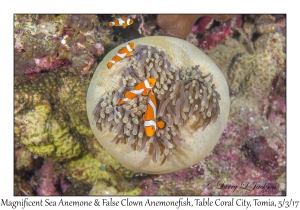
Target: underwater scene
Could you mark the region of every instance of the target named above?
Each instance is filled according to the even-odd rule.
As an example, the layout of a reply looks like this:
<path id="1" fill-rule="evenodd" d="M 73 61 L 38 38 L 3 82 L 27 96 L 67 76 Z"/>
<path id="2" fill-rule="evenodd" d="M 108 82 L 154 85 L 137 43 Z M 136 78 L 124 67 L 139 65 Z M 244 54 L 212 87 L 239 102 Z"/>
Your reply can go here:
<path id="1" fill-rule="evenodd" d="M 175 14 L 14 14 L 14 178 L 14 196 L 79 196 L 102 195 L 149 196 L 164 195 L 189 196 L 194 195 L 225 196 L 271 196 L 286 195 L 286 14 Z"/>

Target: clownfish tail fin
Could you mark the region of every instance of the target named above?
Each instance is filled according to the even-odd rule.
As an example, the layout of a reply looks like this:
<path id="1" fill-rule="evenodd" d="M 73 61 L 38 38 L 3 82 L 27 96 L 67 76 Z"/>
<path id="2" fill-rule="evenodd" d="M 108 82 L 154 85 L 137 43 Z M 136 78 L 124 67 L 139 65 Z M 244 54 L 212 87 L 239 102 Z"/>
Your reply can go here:
<path id="1" fill-rule="evenodd" d="M 125 102 L 126 101 L 123 100 L 119 101 L 117 105 L 120 106 L 118 105 L 123 105 Z"/>
<path id="2" fill-rule="evenodd" d="M 145 121 L 145 116 L 146 118 L 145 113 L 146 112 L 143 112 L 142 117 L 143 121 Z"/>
<path id="3" fill-rule="evenodd" d="M 164 129 L 166 125 L 166 123 L 162 120 L 161 120 L 156 123 L 158 128 L 160 129 Z"/>

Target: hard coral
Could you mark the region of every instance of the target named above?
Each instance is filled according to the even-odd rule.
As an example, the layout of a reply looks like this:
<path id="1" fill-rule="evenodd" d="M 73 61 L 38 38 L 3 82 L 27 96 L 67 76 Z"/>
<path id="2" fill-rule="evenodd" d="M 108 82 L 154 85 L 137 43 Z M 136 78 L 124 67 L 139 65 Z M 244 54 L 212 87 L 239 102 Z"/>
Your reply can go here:
<path id="1" fill-rule="evenodd" d="M 50 160 L 45 160 L 43 165 L 42 165 L 41 169 L 39 169 L 37 176 L 36 174 L 38 181 L 38 186 L 36 190 L 37 191 L 37 195 L 50 196 L 56 195 L 60 195 L 67 191 L 67 190 L 70 186 L 70 185 L 65 179 L 64 175 L 60 171 L 56 169 L 54 163 Z"/>
<path id="2" fill-rule="evenodd" d="M 166 32 L 172 36 L 179 38 L 185 38 L 191 31 L 193 26 L 197 19 L 201 18 L 199 17 L 205 18 L 202 16 L 207 16 L 205 15 L 198 14 L 188 15 L 181 14 L 179 15 L 158 15 L 157 18 L 157 24 Z M 233 15 L 207 15 L 211 18 L 215 19 L 219 21 L 222 21 L 230 19 Z"/>
<path id="3" fill-rule="evenodd" d="M 255 46 L 256 50 L 255 54 L 243 54 L 236 57 L 233 61 L 228 71 L 229 83 L 230 89 L 234 95 L 243 95 L 247 97 L 252 98 L 258 99 L 261 106 L 263 101 L 267 98 L 271 90 L 271 86 L 273 78 L 281 71 L 284 71 L 285 67 L 285 38 L 281 34 L 277 33 L 273 33 L 269 34 L 265 34 L 259 37 L 255 42 Z"/>
<path id="4" fill-rule="evenodd" d="M 277 159 L 278 155 L 276 151 L 269 147 L 266 138 L 262 136 L 259 136 L 252 139 L 248 139 L 246 142 L 244 146 L 245 151 L 247 154 L 251 159 L 255 165 L 263 169 L 268 171 L 279 166 L 278 165 Z"/>
<path id="5" fill-rule="evenodd" d="M 59 174 L 55 173 L 55 169 L 53 163 L 50 161 L 45 161 L 42 167 L 39 171 L 39 175 L 41 176 L 39 182 L 39 186 L 37 190 L 38 195 L 59 195 L 59 193 L 57 191 L 55 186 L 54 185 L 58 180 L 58 175 Z"/>
<path id="6" fill-rule="evenodd" d="M 129 177 L 125 174 L 129 171 L 127 170 L 122 171 L 122 168 L 119 163 L 112 158 L 101 148 L 96 155 L 98 159 L 94 158 L 91 154 L 88 154 L 79 159 L 71 161 L 67 164 L 70 179 L 76 184 L 78 181 L 93 185 L 94 186 L 90 193 L 92 195 L 118 195 L 125 194 L 130 191 L 134 191 L 135 187 L 129 184 L 124 180 L 124 176 Z M 105 170 L 100 170 L 101 163 L 104 163 L 109 167 Z M 121 186 L 120 183 L 124 183 Z M 102 153 L 102 158 L 100 157 Z"/>
<path id="7" fill-rule="evenodd" d="M 37 81 L 28 81 L 22 84 L 18 84 L 15 88 L 15 135 L 19 142 L 31 151 L 41 156 L 51 156 L 56 160 L 60 161 L 76 157 L 82 152 L 81 139 L 80 135 L 92 135 L 87 121 L 85 107 L 81 105 L 85 100 L 86 89 L 85 83 L 88 81 L 81 80 L 72 74 L 65 71 L 53 72 L 47 74 L 43 74 Z M 71 134 L 70 130 L 74 131 Z"/>
<path id="8" fill-rule="evenodd" d="M 74 73 L 80 75 L 85 74 L 95 67 L 94 65 L 96 58 L 103 54 L 104 49 L 100 41 L 101 34 L 98 29 L 100 25 L 96 15 L 60 15 L 56 16 L 52 15 L 15 15 L 14 29 L 15 67 L 15 75 L 25 74 L 29 74 L 58 69 L 68 69 Z"/>
<path id="9" fill-rule="evenodd" d="M 157 18 L 157 24 L 165 31 L 172 36 L 179 38 L 185 38 L 190 32 L 194 23 L 201 15 L 195 15 L 158 15 Z"/>
<path id="10" fill-rule="evenodd" d="M 23 73 L 27 74 L 36 73 L 47 70 L 47 71 L 56 69 L 61 68 L 69 68 L 72 66 L 70 61 L 67 59 L 59 59 L 51 60 L 52 58 L 47 57 L 43 57 L 41 58 L 36 58 L 34 59 L 35 63 L 35 67 L 33 68 L 25 68 L 25 72 Z"/>
<path id="11" fill-rule="evenodd" d="M 19 147 L 21 148 L 15 148 L 15 169 L 19 171 L 23 170 L 24 171 L 29 171 L 35 169 L 39 164 L 40 160 L 31 152 L 27 149 L 23 147 Z"/>
<path id="12" fill-rule="evenodd" d="M 222 42 L 225 38 L 231 35 L 232 35 L 236 28 L 241 28 L 242 26 L 242 16 L 240 15 L 238 15 L 233 18 L 225 22 L 223 22 L 218 26 L 214 27 L 213 29 L 204 32 L 202 38 L 200 38 L 198 46 L 203 50 L 207 50 L 214 47 L 218 44 Z"/>

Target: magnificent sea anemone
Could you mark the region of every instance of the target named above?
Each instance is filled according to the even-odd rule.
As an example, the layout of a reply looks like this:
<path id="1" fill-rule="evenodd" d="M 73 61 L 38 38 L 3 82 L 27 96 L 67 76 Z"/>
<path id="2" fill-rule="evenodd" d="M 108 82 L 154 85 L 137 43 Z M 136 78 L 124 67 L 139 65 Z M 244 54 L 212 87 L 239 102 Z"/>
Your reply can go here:
<path id="1" fill-rule="evenodd" d="M 183 40 L 170 37 L 153 36 L 132 40 L 135 46 L 130 56 L 114 64 L 109 70 L 107 64 L 120 48 L 124 47 L 127 43 L 123 44 L 110 51 L 98 66 L 91 81 L 87 95 L 87 112 L 90 124 L 94 134 L 102 146 L 117 160 L 127 167 L 138 172 L 153 174 L 160 174 L 173 172 L 193 165 L 204 159 L 212 150 L 217 143 L 226 124 L 229 112 L 230 101 L 227 83 L 221 71 L 206 55 L 193 45 Z M 148 97 L 141 94 L 122 105 L 117 105 L 127 91 L 131 90 L 138 84 L 148 78 L 155 78 L 156 82 L 152 90 L 157 100 L 157 120 L 165 121 L 166 125 L 163 129 L 157 129 L 152 137 L 148 137 L 144 131 L 144 123 L 142 117 L 146 110 Z"/>

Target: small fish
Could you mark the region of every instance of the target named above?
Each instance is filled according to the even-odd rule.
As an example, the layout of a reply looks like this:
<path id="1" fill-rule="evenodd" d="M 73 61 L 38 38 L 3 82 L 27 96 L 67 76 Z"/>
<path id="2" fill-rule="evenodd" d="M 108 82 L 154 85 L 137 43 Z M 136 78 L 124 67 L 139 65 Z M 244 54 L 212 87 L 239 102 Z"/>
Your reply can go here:
<path id="1" fill-rule="evenodd" d="M 108 23 L 108 26 L 112 27 L 113 26 L 121 26 L 125 29 L 128 25 L 132 25 L 133 24 L 133 20 L 131 18 L 127 18 L 124 16 L 120 17 L 122 18 L 116 18 L 111 22 Z"/>
<path id="2" fill-rule="evenodd" d="M 144 115 L 143 114 L 144 125 L 144 129 L 147 136 L 149 137 L 153 136 L 157 128 L 163 129 L 165 126 L 165 122 L 161 120 L 157 122 L 156 121 L 156 109 L 157 105 L 156 103 L 156 99 L 152 91 L 150 91 L 149 94 L 148 102 L 146 111 Z"/>
<path id="3" fill-rule="evenodd" d="M 88 167 L 86 167 L 82 169 L 78 170 L 75 172 L 74 171 L 74 176 L 82 176 L 83 172 L 92 167 L 90 166 Z"/>
<path id="4" fill-rule="evenodd" d="M 120 178 L 124 179 L 124 176 L 120 173 L 116 171 L 113 167 L 109 165 L 110 167 L 110 168 L 114 174 Z"/>
<path id="5" fill-rule="evenodd" d="M 149 78 L 147 79 L 135 86 L 133 90 L 126 92 L 123 99 L 121 99 L 118 103 L 118 105 L 121 105 L 125 103 L 125 102 L 130 100 L 134 98 L 138 95 L 143 94 L 141 95 L 147 96 L 150 90 L 152 89 L 156 82 L 156 79 L 154 78 Z"/>
<path id="6" fill-rule="evenodd" d="M 114 64 L 115 63 L 125 58 L 126 57 L 130 56 L 132 54 L 129 52 L 133 51 L 134 47 L 134 43 L 130 42 L 127 45 L 119 50 L 117 55 L 114 56 L 110 62 L 108 62 L 107 67 L 110 69 Z"/>

